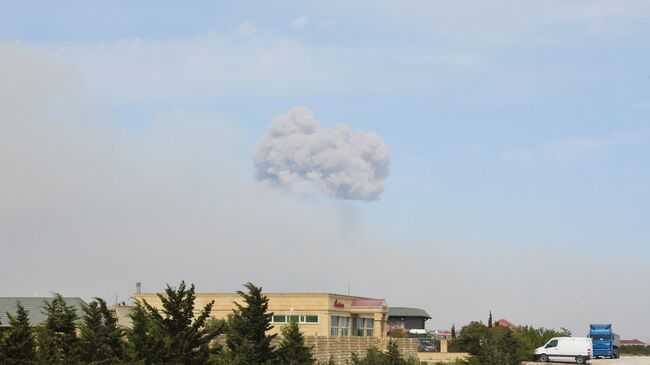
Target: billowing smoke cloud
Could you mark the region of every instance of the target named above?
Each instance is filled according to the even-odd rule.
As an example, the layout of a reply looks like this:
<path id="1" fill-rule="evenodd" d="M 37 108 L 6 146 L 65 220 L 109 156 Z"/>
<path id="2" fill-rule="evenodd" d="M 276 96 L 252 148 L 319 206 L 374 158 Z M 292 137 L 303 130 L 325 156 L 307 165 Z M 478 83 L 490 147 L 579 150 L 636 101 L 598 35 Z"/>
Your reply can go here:
<path id="1" fill-rule="evenodd" d="M 322 127 L 311 110 L 304 107 L 294 107 L 290 112 L 274 118 L 268 128 L 267 133 L 258 144 L 255 159 L 258 181 L 299 191 L 311 190 L 315 187 L 335 197 L 354 200 L 376 200 L 384 190 L 384 181 L 388 175 L 390 156 L 388 148 L 379 135 L 360 130 L 352 131 L 346 124 L 339 124 L 330 129 Z"/>

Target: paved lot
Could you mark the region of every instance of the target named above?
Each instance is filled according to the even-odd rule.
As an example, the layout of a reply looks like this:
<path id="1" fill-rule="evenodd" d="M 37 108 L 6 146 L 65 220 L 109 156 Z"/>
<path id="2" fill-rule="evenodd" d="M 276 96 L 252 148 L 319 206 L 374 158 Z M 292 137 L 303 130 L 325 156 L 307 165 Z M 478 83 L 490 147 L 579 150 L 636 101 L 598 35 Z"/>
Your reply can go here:
<path id="1" fill-rule="evenodd" d="M 650 365 L 650 357 L 632 356 L 624 356 L 618 359 L 592 359 L 589 363 L 593 365 Z M 529 362 L 525 364 L 533 365 L 550 364 L 567 364 L 569 363 L 547 363 L 533 362 Z"/>

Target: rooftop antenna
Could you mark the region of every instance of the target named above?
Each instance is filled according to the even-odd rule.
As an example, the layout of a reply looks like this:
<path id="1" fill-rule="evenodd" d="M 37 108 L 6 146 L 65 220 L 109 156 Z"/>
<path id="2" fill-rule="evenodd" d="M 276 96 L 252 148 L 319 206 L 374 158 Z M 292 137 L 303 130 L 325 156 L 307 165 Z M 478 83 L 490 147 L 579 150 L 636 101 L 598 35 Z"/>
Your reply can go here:
<path id="1" fill-rule="evenodd" d="M 141 294 L 141 282 L 136 282 L 136 294 Z"/>

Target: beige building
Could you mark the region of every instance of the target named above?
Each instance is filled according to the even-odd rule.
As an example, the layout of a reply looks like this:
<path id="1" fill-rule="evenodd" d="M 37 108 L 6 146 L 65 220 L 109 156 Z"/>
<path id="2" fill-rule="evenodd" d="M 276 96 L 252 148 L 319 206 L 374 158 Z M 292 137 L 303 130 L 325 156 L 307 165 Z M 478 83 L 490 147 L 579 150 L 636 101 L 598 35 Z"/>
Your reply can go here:
<path id="1" fill-rule="evenodd" d="M 302 332 L 307 336 L 342 337 L 349 337 L 353 336 L 381 338 L 386 336 L 387 329 L 386 325 L 388 314 L 388 308 L 385 300 L 325 293 L 264 293 L 269 300 L 268 310 L 273 313 L 271 333 L 279 333 L 282 326 L 291 321 L 298 322 Z M 237 293 L 197 293 L 195 304 L 196 315 L 213 299 L 212 316 L 224 320 L 233 311 L 235 302 L 242 304 L 242 299 Z M 134 299 L 143 299 L 156 308 L 161 309 L 162 304 L 156 293 L 140 293 L 134 295 Z"/>

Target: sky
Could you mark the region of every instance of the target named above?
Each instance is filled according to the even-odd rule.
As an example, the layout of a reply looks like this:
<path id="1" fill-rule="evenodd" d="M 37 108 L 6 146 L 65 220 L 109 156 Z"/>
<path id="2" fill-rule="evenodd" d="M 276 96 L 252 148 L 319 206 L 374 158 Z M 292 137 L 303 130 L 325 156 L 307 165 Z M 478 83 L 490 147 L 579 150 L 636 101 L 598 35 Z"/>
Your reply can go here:
<path id="1" fill-rule="evenodd" d="M 500 1 L 484 2 L 282 1 L 278 2 L 82 1 L 0 1 L 0 296 L 62 295 L 127 300 L 139 281 L 145 291 L 157 291 L 186 279 L 201 292 L 235 291 L 248 280 L 271 292 L 331 292 L 385 298 L 390 305 L 420 307 L 430 312 L 429 328 L 444 329 L 487 318 L 488 312 L 517 324 L 569 328 L 578 336 L 586 333 L 589 323 L 612 323 L 623 338 L 650 338 L 650 224 L 650 3 L 639 1 Z"/>

